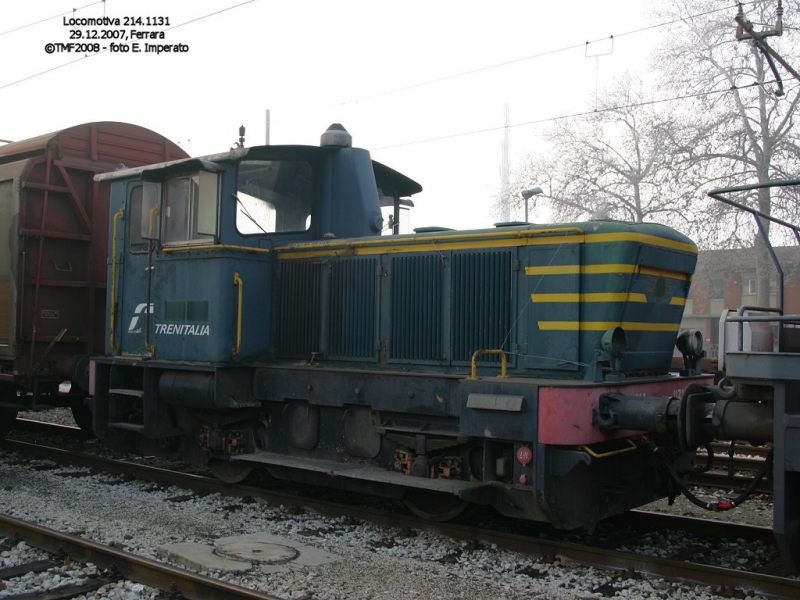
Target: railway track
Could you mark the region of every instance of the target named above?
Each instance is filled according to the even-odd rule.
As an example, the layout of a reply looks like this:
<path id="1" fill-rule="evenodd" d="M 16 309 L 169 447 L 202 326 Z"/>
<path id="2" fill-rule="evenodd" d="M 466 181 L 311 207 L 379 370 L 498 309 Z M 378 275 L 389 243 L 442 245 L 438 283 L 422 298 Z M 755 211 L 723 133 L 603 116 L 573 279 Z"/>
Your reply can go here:
<path id="1" fill-rule="evenodd" d="M 750 483 L 754 475 L 762 466 L 770 447 L 766 446 L 754 446 L 744 443 L 734 444 L 732 453 L 730 444 L 715 442 L 710 445 L 714 453 L 713 466 L 708 472 L 690 476 L 689 484 L 713 488 L 732 489 L 745 489 Z M 61 436 L 73 439 L 85 439 L 85 432 L 75 427 L 29 419 L 18 418 L 16 422 L 16 431 Z M 771 484 L 766 477 L 756 488 L 756 493 L 771 494 Z M 707 454 L 705 449 L 699 449 L 697 456 L 697 465 L 705 465 Z"/>
<path id="2" fill-rule="evenodd" d="M 231 486 L 206 477 L 164 470 L 144 465 L 70 453 L 52 448 L 22 442 L 6 441 L 3 446 L 9 449 L 59 462 L 88 467 L 161 484 L 177 485 L 200 494 L 213 493 L 261 498 L 271 504 L 309 507 L 323 514 L 348 517 L 388 526 L 433 531 L 451 538 L 495 544 L 499 547 L 542 557 L 557 557 L 561 560 L 615 571 L 628 578 L 639 574 L 709 586 L 723 593 L 733 593 L 737 589 L 779 598 L 800 597 L 800 580 L 766 574 L 748 572 L 688 562 L 685 556 L 674 558 L 659 558 L 556 539 L 546 539 L 487 529 L 480 526 L 461 523 L 431 523 L 397 512 L 359 506 L 249 486 Z M 771 540 L 771 530 L 696 519 L 687 519 L 634 511 L 623 519 L 626 525 L 636 522 L 647 523 L 646 527 L 684 530 L 707 536 L 747 540 Z"/>
<path id="3" fill-rule="evenodd" d="M 29 545 L 60 557 L 68 557 L 72 562 L 91 563 L 105 570 L 103 575 L 82 585 L 69 585 L 49 591 L 46 596 L 48 600 L 73 597 L 91 592 L 121 578 L 159 589 L 175 598 L 218 600 L 282 600 L 274 596 L 262 594 L 159 562 L 134 555 L 112 547 L 102 545 L 80 537 L 50 529 L 4 515 L 0 515 L 0 536 L 23 540 Z M 20 566 L 5 573 L 5 578 L 15 577 L 44 568 L 52 568 L 60 563 L 55 560 L 47 560 Z M 24 594 L 17 596 L 5 596 L 3 600 L 19 600 L 45 597 L 43 594 Z"/>
<path id="4" fill-rule="evenodd" d="M 730 444 L 715 442 L 711 444 L 714 455 L 711 469 L 704 473 L 694 474 L 689 477 L 689 483 L 698 486 L 726 489 L 746 489 L 755 475 L 763 465 L 771 446 L 755 446 L 745 443 Z M 755 493 L 766 494 L 771 494 L 772 490 L 770 478 L 766 476 L 755 489 Z M 707 461 L 707 453 L 704 448 L 697 452 L 697 465 L 705 465 Z"/>

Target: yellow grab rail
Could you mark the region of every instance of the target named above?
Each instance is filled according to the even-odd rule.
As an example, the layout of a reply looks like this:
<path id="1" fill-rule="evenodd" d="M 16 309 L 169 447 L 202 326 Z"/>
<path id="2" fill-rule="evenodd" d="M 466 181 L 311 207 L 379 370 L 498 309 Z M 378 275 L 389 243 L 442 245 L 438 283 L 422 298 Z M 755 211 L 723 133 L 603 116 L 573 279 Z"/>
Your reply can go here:
<path id="1" fill-rule="evenodd" d="M 507 358 L 504 351 L 495 349 L 475 350 L 471 360 L 471 375 L 466 379 L 477 380 L 477 357 L 482 354 L 497 354 L 501 356 L 501 374 L 496 377 L 501 378 L 510 378 L 507 374 Z"/>
<path id="2" fill-rule="evenodd" d="M 116 306 L 116 297 L 117 245 L 118 222 L 124 218 L 124 208 L 122 208 L 114 215 L 113 228 L 111 272 L 110 313 L 110 336 L 109 340 L 110 348 L 114 351 L 119 350 L 115 338 Z"/>
<path id="3" fill-rule="evenodd" d="M 580 450 L 584 451 L 594 458 L 598 459 L 612 456 L 636 450 L 638 446 L 633 441 L 626 437 L 625 440 L 630 446 L 623 448 L 603 453 L 595 453 L 590 447 L 583 445 L 576 447 Z"/>
<path id="4" fill-rule="evenodd" d="M 156 204 L 151 209 L 149 213 L 149 218 L 148 239 L 153 239 L 153 235 L 155 222 L 155 216 L 160 214 L 160 204 Z"/>
<path id="5" fill-rule="evenodd" d="M 233 360 L 236 360 L 241 351 L 242 329 L 242 319 L 243 297 L 243 282 L 238 273 L 235 273 L 233 282 L 238 288 L 238 301 L 237 322 L 236 345 L 232 352 L 231 356 Z"/>

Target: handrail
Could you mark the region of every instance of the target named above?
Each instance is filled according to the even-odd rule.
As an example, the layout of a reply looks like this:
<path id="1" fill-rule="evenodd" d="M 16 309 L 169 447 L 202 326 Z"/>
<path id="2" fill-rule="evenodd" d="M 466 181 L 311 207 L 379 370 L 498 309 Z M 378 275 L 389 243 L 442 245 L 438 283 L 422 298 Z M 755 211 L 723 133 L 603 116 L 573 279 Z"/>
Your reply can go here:
<path id="1" fill-rule="evenodd" d="M 238 287 L 238 299 L 237 322 L 236 345 L 232 352 L 231 356 L 232 360 L 236 360 L 241 352 L 242 329 L 242 319 L 243 297 L 243 282 L 237 271 L 234 275 L 233 283 Z"/>
<path id="2" fill-rule="evenodd" d="M 155 216 L 160 214 L 160 204 L 155 204 L 149 212 L 149 218 L 148 239 L 154 239 L 153 233 L 154 229 L 155 221 Z"/>
<path id="3" fill-rule="evenodd" d="M 783 308 L 765 307 L 744 305 L 739 308 L 738 315 L 740 319 L 738 329 L 738 350 L 742 351 L 744 347 L 744 322 L 753 321 L 758 320 L 750 316 L 744 318 L 744 313 L 747 311 L 774 312 L 779 315 L 783 315 Z M 733 322 L 737 322 L 732 319 L 726 319 L 726 321 L 730 320 Z"/>
<path id="4" fill-rule="evenodd" d="M 770 221 L 788 228 L 793 232 L 798 244 L 800 244 L 800 230 L 797 226 L 730 199 L 722 196 L 723 193 L 753 191 L 760 189 L 775 187 L 787 187 L 800 185 L 800 180 L 783 180 L 762 183 L 713 189 L 707 192 L 708 196 L 714 199 L 730 205 L 754 216 L 762 238 L 774 264 L 778 278 L 776 289 L 778 305 L 782 313 L 784 309 L 784 275 L 776 254 L 771 244 L 762 219 Z"/>
<path id="5" fill-rule="evenodd" d="M 714 189 L 706 193 L 710 197 L 749 213 L 754 216 L 761 236 L 769 253 L 777 273 L 777 283 L 776 287 L 778 307 L 782 315 L 784 311 L 784 274 L 775 251 L 770 242 L 769 237 L 763 222 L 764 219 L 786 227 L 793 232 L 796 240 L 800 246 L 800 230 L 797 226 L 722 196 L 723 193 L 751 191 L 766 188 L 800 186 L 800 180 L 781 180 L 755 184 Z M 743 326 L 739 325 L 739 341 L 740 349 L 743 345 Z M 783 335 L 778 336 L 778 348 L 782 351 L 783 341 Z"/>
<path id="6" fill-rule="evenodd" d="M 111 269 L 111 283 L 110 302 L 111 306 L 110 313 L 110 334 L 109 343 L 112 350 L 116 352 L 120 347 L 116 344 L 115 333 L 116 311 L 116 283 L 117 275 L 116 271 L 117 257 L 117 245 L 118 221 L 124 219 L 124 208 L 120 208 L 120 210 L 115 214 L 113 224 L 112 254 Z"/>
<path id="7" fill-rule="evenodd" d="M 501 374 L 496 377 L 501 378 L 510 378 L 507 374 L 507 358 L 505 353 L 503 350 L 493 349 L 485 349 L 481 350 L 478 350 L 473 353 L 471 361 L 471 375 L 466 379 L 475 380 L 479 379 L 477 376 L 477 357 L 482 354 L 496 354 L 501 356 Z"/>
<path id="8" fill-rule="evenodd" d="M 584 445 L 578 446 L 578 450 L 582 450 L 594 458 L 599 459 L 621 454 L 636 450 L 638 446 L 633 441 L 628 438 L 624 439 L 628 443 L 628 447 L 623 448 L 603 453 L 596 453 L 588 446 Z"/>

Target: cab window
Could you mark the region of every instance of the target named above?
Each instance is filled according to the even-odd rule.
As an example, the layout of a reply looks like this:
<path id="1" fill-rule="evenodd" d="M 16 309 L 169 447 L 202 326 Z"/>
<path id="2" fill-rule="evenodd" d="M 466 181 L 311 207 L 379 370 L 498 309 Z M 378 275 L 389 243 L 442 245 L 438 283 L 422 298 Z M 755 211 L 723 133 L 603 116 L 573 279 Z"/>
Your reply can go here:
<path id="1" fill-rule="evenodd" d="M 140 216 L 141 237 L 147 239 L 155 238 L 160 230 L 162 244 L 173 245 L 189 243 L 213 243 L 217 230 L 219 185 L 217 173 L 201 171 L 196 173 L 172 177 L 160 182 L 146 182 L 143 187 Z"/>
<path id="2" fill-rule="evenodd" d="M 281 232 L 296 232 L 305 231 L 310 228 L 313 191 L 313 172 L 310 164 L 303 161 L 279 160 L 246 160 L 239 164 L 238 171 L 236 200 L 237 204 L 236 223 L 237 230 L 244 235 L 248 235 Z"/>
<path id="3" fill-rule="evenodd" d="M 131 188 L 128 214 L 130 215 L 128 241 L 129 239 L 129 251 L 132 253 L 138 253 L 147 252 L 148 248 L 148 241 L 142 237 L 142 210 L 143 188 L 142 184 Z"/>

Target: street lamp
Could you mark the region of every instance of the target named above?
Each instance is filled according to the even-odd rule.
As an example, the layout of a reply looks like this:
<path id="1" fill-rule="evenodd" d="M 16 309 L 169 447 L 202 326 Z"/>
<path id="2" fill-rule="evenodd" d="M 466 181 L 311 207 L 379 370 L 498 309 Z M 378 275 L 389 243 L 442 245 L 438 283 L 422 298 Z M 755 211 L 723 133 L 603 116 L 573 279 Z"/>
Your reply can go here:
<path id="1" fill-rule="evenodd" d="M 525 222 L 528 222 L 528 201 L 532 196 L 542 194 L 543 190 L 539 186 L 522 191 L 521 194 L 525 201 Z"/>

